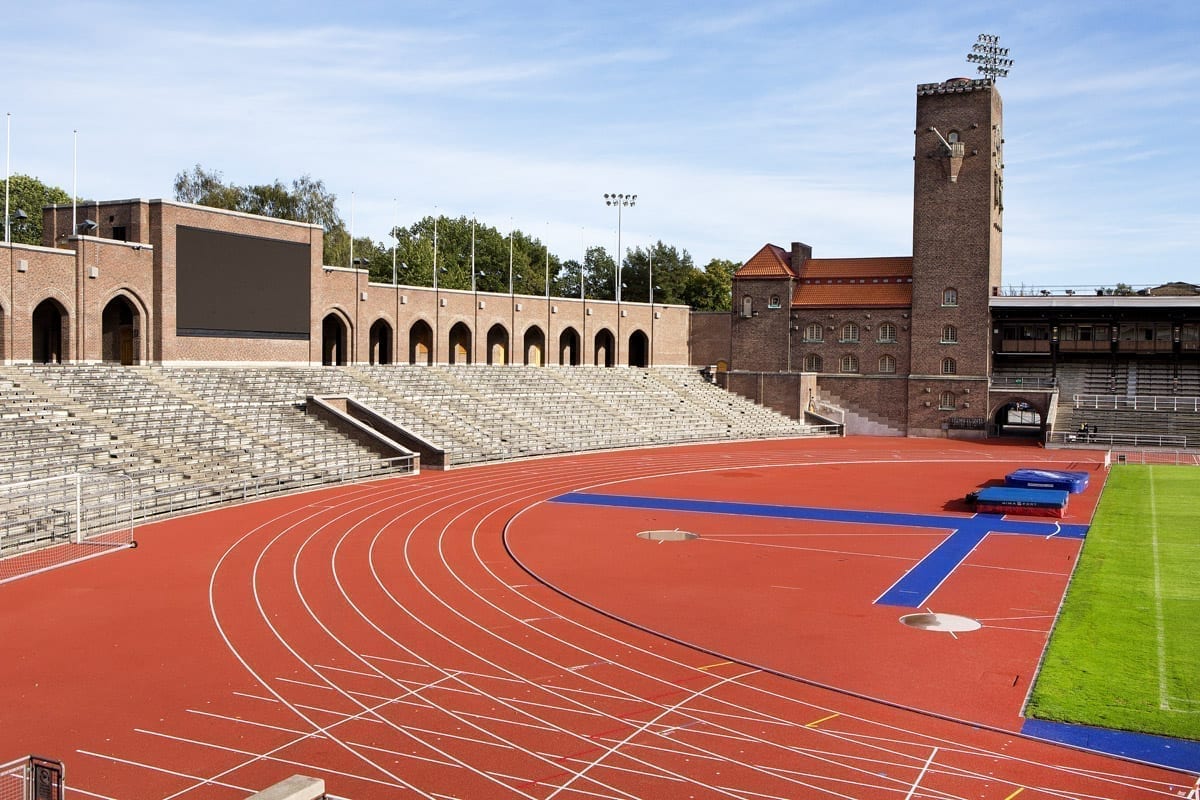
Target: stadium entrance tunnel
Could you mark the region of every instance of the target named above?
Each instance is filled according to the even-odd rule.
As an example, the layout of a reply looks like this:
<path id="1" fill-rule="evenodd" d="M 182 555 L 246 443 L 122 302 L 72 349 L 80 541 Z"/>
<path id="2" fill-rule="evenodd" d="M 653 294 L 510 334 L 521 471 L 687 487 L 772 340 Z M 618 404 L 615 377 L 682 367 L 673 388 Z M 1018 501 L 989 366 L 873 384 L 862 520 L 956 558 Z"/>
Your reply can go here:
<path id="1" fill-rule="evenodd" d="M 996 432 L 1002 436 L 1019 436 L 1036 437 L 1042 434 L 1044 426 L 1044 418 L 1040 410 L 1033 404 L 1026 400 L 1012 400 L 1001 406 L 996 412 L 993 419 Z"/>

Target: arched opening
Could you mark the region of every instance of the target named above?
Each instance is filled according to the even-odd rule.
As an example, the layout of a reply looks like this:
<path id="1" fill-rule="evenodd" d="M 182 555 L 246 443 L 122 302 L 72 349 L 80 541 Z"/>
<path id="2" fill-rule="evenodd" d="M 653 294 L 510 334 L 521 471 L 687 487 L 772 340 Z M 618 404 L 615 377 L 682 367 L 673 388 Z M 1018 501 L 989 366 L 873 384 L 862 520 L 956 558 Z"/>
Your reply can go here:
<path id="1" fill-rule="evenodd" d="M 322 365 L 346 365 L 348 358 L 348 327 L 340 315 L 331 312 L 325 316 L 322 322 Z"/>
<path id="2" fill-rule="evenodd" d="M 471 353 L 472 337 L 470 328 L 464 322 L 458 322 L 451 329 L 449 333 L 449 364 L 470 364 L 472 357 Z"/>
<path id="3" fill-rule="evenodd" d="M 580 346 L 580 338 L 578 332 L 574 328 L 568 327 L 560 334 L 559 347 L 559 365 L 577 366 L 581 363 Z"/>
<path id="4" fill-rule="evenodd" d="M 102 360 L 107 363 L 116 363 L 127 365 L 138 363 L 138 335 L 139 323 L 137 310 L 128 298 L 119 295 L 111 300 L 102 311 Z"/>
<path id="5" fill-rule="evenodd" d="M 635 330 L 629 337 L 628 356 L 628 365 L 634 367 L 647 367 L 649 363 L 649 346 L 647 334 L 639 330 Z"/>
<path id="6" fill-rule="evenodd" d="M 610 367 L 614 366 L 614 338 L 612 333 L 607 329 L 602 329 L 595 335 L 594 342 L 594 364 L 598 366 Z"/>
<path id="7" fill-rule="evenodd" d="M 1021 400 L 1015 400 L 1007 403 L 999 408 L 994 417 L 995 430 L 998 434 L 1004 436 L 1017 436 L 1032 437 L 1041 436 L 1043 429 L 1043 419 L 1041 414 L 1031 403 Z"/>
<path id="8" fill-rule="evenodd" d="M 490 328 L 487 335 L 487 364 L 492 365 L 503 365 L 508 363 L 508 357 L 509 335 L 507 329 L 502 325 L 498 323 Z"/>
<path id="9" fill-rule="evenodd" d="M 372 325 L 369 332 L 369 364 L 389 365 L 393 362 L 392 352 L 393 344 L 393 330 L 390 324 L 384 319 L 378 319 Z"/>
<path id="10" fill-rule="evenodd" d="M 431 326 L 425 320 L 418 320 L 410 327 L 409 336 L 409 364 L 427 366 L 432 364 L 432 354 L 433 334 Z"/>
<path id="11" fill-rule="evenodd" d="M 544 365 L 545 336 L 541 329 L 535 325 L 525 331 L 523 345 L 524 361 L 525 365 L 540 366 Z"/>
<path id="12" fill-rule="evenodd" d="M 69 343 L 68 317 L 66 311 L 55 299 L 45 299 L 35 309 L 32 316 L 32 361 L 36 363 L 62 363 Z"/>

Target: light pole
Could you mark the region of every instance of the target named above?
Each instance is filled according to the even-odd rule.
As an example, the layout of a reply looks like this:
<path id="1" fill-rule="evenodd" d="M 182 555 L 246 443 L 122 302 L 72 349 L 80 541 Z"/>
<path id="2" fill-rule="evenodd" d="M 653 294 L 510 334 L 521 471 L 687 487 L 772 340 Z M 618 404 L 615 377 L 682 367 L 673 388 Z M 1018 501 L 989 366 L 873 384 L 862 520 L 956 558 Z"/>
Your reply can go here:
<path id="1" fill-rule="evenodd" d="M 616 300 L 619 305 L 621 301 L 621 288 L 622 254 L 621 247 L 622 211 L 624 207 L 631 207 L 635 205 L 637 198 L 636 194 L 608 193 L 603 195 L 607 206 L 615 206 L 618 211 L 618 244 L 616 258 Z"/>

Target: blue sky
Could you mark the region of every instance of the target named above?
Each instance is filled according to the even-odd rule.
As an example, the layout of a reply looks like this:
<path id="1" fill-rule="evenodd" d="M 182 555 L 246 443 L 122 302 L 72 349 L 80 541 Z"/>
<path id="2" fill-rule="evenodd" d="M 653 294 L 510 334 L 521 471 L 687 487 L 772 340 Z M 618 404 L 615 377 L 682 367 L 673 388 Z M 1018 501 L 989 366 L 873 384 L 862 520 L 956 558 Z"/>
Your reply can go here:
<path id="1" fill-rule="evenodd" d="M 808 242 L 818 257 L 911 255 L 912 138 L 916 84 L 976 74 L 965 58 L 979 33 L 998 34 L 1017 64 L 999 84 L 1005 107 L 1006 163 L 1004 278 L 1009 286 L 1143 284 L 1200 279 L 1200 12 L 1194 2 L 758 2 L 458 3 L 430 2 L 250 3 L 204 2 L 7 3 L 0 49 L 8 65 L 1 111 L 11 113 L 12 169 L 71 190 L 73 130 L 78 130 L 78 193 L 100 199 L 171 197 L 174 175 L 198 163 L 241 185 L 309 175 L 323 180 L 357 233 L 382 241 L 394 221 L 403 225 L 429 213 L 472 216 L 504 230 L 513 225 L 547 242 L 562 258 L 578 258 L 590 243 L 616 250 L 616 213 L 602 202 L 604 192 L 637 193 L 637 205 L 623 213 L 622 244 L 627 247 L 660 239 L 690 251 L 699 265 L 714 257 L 745 261 L 765 243 Z"/>

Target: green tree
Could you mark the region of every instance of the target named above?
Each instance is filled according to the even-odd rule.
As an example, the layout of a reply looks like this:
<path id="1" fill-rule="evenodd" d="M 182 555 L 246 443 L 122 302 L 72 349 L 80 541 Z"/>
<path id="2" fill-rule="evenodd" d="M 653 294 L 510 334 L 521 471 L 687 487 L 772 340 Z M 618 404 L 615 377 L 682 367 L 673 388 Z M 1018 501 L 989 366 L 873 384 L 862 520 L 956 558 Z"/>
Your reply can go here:
<path id="1" fill-rule="evenodd" d="M 684 288 L 690 275 L 696 271 L 690 253 L 659 242 L 645 249 L 639 247 L 627 252 L 622 274 L 622 300 L 630 302 L 648 302 L 650 297 L 650 279 L 652 273 L 654 285 L 654 301 L 662 303 L 677 304 L 685 302 Z"/>
<path id="2" fill-rule="evenodd" d="M 71 203 L 71 196 L 61 188 L 45 184 L 35 177 L 21 174 L 15 174 L 10 177 L 8 186 L 0 179 L 0 192 L 7 188 L 9 195 L 10 236 L 12 242 L 32 245 L 43 245 L 43 208 L 54 204 L 67 205 Z M 18 212 L 23 213 L 25 218 L 20 218 Z"/>
<path id="3" fill-rule="evenodd" d="M 336 196 L 328 191 L 321 180 L 305 175 L 292 181 L 290 187 L 277 180 L 270 184 L 240 186 L 224 182 L 221 172 L 207 170 L 198 164 L 189 171 L 179 172 L 174 183 L 175 198 L 182 202 L 320 225 L 325 230 L 323 262 L 330 265 L 349 266 L 349 240 L 345 225 L 336 209 Z"/>
<path id="4" fill-rule="evenodd" d="M 602 246 L 593 246 L 586 249 L 584 265 L 586 293 L 587 299 L 608 300 L 615 300 L 616 263 L 612 256 Z"/>
<path id="5" fill-rule="evenodd" d="M 742 264 L 724 259 L 712 259 L 705 267 L 703 271 L 695 270 L 690 274 L 684 286 L 681 301 L 696 310 L 715 311 L 727 311 L 731 309 L 732 297 L 732 276 Z"/>

